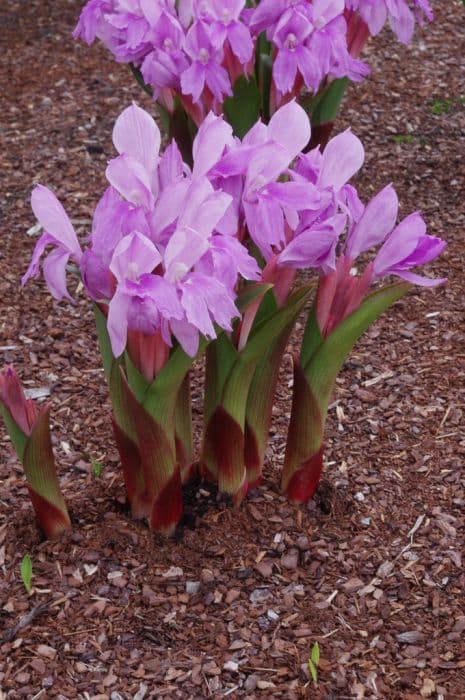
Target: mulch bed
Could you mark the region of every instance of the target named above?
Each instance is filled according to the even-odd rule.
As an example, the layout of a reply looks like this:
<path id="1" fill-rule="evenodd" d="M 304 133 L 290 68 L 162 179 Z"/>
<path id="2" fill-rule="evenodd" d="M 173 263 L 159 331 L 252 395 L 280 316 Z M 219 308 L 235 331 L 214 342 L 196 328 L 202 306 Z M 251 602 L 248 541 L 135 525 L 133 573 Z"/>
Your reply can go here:
<path id="1" fill-rule="evenodd" d="M 14 362 L 27 387 L 50 391 L 55 449 L 65 495 L 76 527 L 59 541 L 43 542 L 35 524 L 22 473 L 2 426 L 0 440 L 0 698 L 78 698 L 109 699 L 241 697 L 286 698 L 465 698 L 464 456 L 465 356 L 464 331 L 464 170 L 465 106 L 461 99 L 464 15 L 460 3 L 436 1 L 437 21 L 405 49 L 386 32 L 369 46 L 372 78 L 350 91 L 337 130 L 350 126 L 362 139 L 368 156 L 358 182 L 366 198 L 391 180 L 400 194 L 403 214 L 421 208 L 432 232 L 449 240 L 447 252 L 433 266 L 434 274 L 450 276 L 448 285 L 434 291 L 417 289 L 372 327 L 355 349 L 340 376 L 328 422 L 325 477 L 315 499 L 305 507 L 293 507 L 279 493 L 279 473 L 290 406 L 291 355 L 284 360 L 264 484 L 235 512 L 206 485 L 190 489 L 186 518 L 175 540 L 163 541 L 129 517 L 109 421 L 110 409 L 98 356 L 91 312 L 82 292 L 76 305 L 52 302 L 41 280 L 19 289 L 35 241 L 25 233 L 34 223 L 29 203 L 32 184 L 38 181 L 54 188 L 82 234 L 87 230 L 91 212 L 104 186 L 105 162 L 112 156 L 111 129 L 118 112 L 133 98 L 150 110 L 150 102 L 132 82 L 126 67 L 115 64 L 100 46 L 89 50 L 69 37 L 81 4 L 75 0 L 5 0 L 0 9 L 2 148 L 0 153 L 1 269 L 0 364 Z M 20 579 L 20 561 L 27 551 L 33 559 L 33 589 L 28 596 Z M 306 662 L 316 640 L 322 651 L 317 687 L 310 681 Z M 93 476 L 92 459 L 104 465 L 100 477 Z M 196 387 L 194 408 L 201 409 L 201 388 Z"/>

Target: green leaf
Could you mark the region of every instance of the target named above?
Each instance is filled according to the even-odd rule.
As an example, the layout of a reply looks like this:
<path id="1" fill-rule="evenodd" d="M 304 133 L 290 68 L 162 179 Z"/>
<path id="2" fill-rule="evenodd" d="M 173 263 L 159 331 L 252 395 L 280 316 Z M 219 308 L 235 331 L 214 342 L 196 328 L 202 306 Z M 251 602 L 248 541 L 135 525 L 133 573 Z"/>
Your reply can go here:
<path id="1" fill-rule="evenodd" d="M 138 400 L 142 401 L 145 394 L 150 384 L 150 382 L 146 380 L 134 364 L 131 359 L 128 352 L 126 350 L 124 357 L 124 361 L 127 379 L 132 391 Z"/>
<path id="2" fill-rule="evenodd" d="M 188 371 L 182 383 L 177 397 L 175 411 L 176 458 L 180 468 L 182 476 L 188 477 L 193 461 L 193 446 L 192 423 L 192 407 L 190 381 L 190 376 Z"/>
<path id="3" fill-rule="evenodd" d="M 5 405 L 0 400 L 0 413 L 4 420 L 6 428 L 19 459 L 22 461 L 28 437 L 20 428 L 14 420 L 11 414 Z"/>
<path id="4" fill-rule="evenodd" d="M 215 387 L 207 397 L 208 407 L 204 440 L 202 453 L 204 464 L 211 475 L 218 476 L 219 489 L 233 495 L 238 503 L 243 496 L 246 483 L 246 473 L 244 457 L 244 444 L 245 416 L 250 385 L 256 366 L 267 350 L 285 328 L 294 323 L 307 300 L 314 285 L 308 285 L 297 290 L 289 299 L 286 305 L 253 327 L 245 346 L 239 353 L 224 335 L 224 356 L 230 369 L 227 375 L 221 363 L 221 356 L 215 354 L 212 360 L 216 361 L 216 367 L 208 369 L 207 382 L 214 385 L 216 376 L 224 383 L 221 393 Z M 215 400 L 211 397 L 215 391 Z"/>
<path id="5" fill-rule="evenodd" d="M 198 353 L 195 359 L 186 354 L 179 344 L 172 352 L 169 359 L 152 383 L 147 388 L 142 401 L 144 408 L 163 426 L 167 428 L 172 426 L 174 411 L 178 393 L 185 376 L 196 359 L 201 356 L 209 342 L 204 337 L 200 338 Z"/>
<path id="6" fill-rule="evenodd" d="M 260 357 L 262 347 L 266 347 L 268 343 L 274 339 L 292 319 L 297 317 L 305 305 L 314 287 L 314 283 L 310 283 L 299 288 L 290 295 L 285 305 L 281 308 L 277 308 L 271 315 L 267 315 L 258 322 L 254 324 L 246 346 L 243 351 L 244 356 L 248 358 L 252 356 Z M 273 294 L 272 300 L 265 299 L 264 302 L 276 305 Z"/>
<path id="7" fill-rule="evenodd" d="M 236 305 L 241 314 L 254 302 L 261 296 L 265 296 L 268 291 L 272 289 L 273 285 L 264 283 L 253 283 L 244 285 L 239 291 L 236 301 Z"/>
<path id="8" fill-rule="evenodd" d="M 264 296 L 254 320 L 254 327 L 255 327 L 264 320 L 268 318 L 278 310 L 278 308 L 275 296 L 273 291 L 271 288 Z"/>
<path id="9" fill-rule="evenodd" d="M 322 344 L 324 341 L 319 328 L 316 317 L 316 308 L 314 303 L 308 316 L 304 331 L 301 348 L 300 361 L 301 366 L 305 367 L 309 362 L 317 350 Z"/>
<path id="10" fill-rule="evenodd" d="M 318 682 L 318 673 L 317 669 L 319 664 L 320 658 L 320 650 L 318 642 L 315 642 L 312 648 L 311 655 L 308 661 L 308 666 L 311 677 L 315 686 Z"/>
<path id="11" fill-rule="evenodd" d="M 25 589 L 28 594 L 31 591 L 32 585 L 32 560 L 29 554 L 25 554 L 21 562 L 20 569 L 21 578 Z"/>
<path id="12" fill-rule="evenodd" d="M 308 660 L 308 666 L 310 674 L 314 684 L 316 685 L 318 681 L 318 674 L 317 669 L 314 664 L 314 663 L 310 657 Z"/>
<path id="13" fill-rule="evenodd" d="M 177 391 L 173 401 L 173 410 L 170 422 L 165 426 L 153 417 L 135 397 L 121 370 L 121 387 L 129 410 L 133 419 L 137 434 L 137 442 L 139 446 L 145 478 L 145 487 L 148 494 L 153 498 L 157 495 L 172 475 L 176 468 L 175 451 L 175 439 L 174 408 L 177 396 Z"/>
<path id="14" fill-rule="evenodd" d="M 238 355 L 237 359 L 226 381 L 221 403 L 224 407 L 236 420 L 242 427 L 244 423 L 247 396 L 250 384 L 256 364 L 263 356 L 268 348 L 276 339 L 279 335 L 290 323 L 294 323 L 305 304 L 313 287 L 313 283 L 299 289 L 290 296 L 286 305 L 261 321 L 253 327 L 246 345 Z"/>
<path id="15" fill-rule="evenodd" d="M 404 143 L 409 144 L 413 143 L 415 137 L 411 134 L 398 134 L 393 136 L 392 137 L 393 141 L 400 144 Z"/>
<path id="16" fill-rule="evenodd" d="M 311 109 L 311 120 L 312 126 L 334 121 L 337 115 L 349 81 L 347 78 L 340 78 L 332 81 L 329 85 L 313 103 Z"/>
<path id="17" fill-rule="evenodd" d="M 264 123 L 268 123 L 270 118 L 270 92 L 271 88 L 273 63 L 271 55 L 272 49 L 272 43 L 266 38 L 266 34 L 263 30 L 259 36 L 256 43 L 255 68 L 255 76 L 261 98 L 261 115 Z"/>
<path id="18" fill-rule="evenodd" d="M 163 130 L 166 134 L 169 132 L 170 124 L 170 115 L 168 111 L 157 100 L 156 105 L 160 120 Z"/>
<path id="19" fill-rule="evenodd" d="M 109 388 L 111 401 L 114 417 L 118 425 L 127 437 L 137 445 L 137 433 L 133 414 L 127 400 L 127 396 L 124 390 L 122 380 L 122 373 L 123 369 L 119 363 L 114 362 L 112 366 L 109 381 Z"/>
<path id="20" fill-rule="evenodd" d="M 226 333 L 222 332 L 218 337 L 215 342 L 209 345 L 206 352 L 206 373 L 204 403 L 204 425 L 206 426 L 216 407 L 220 404 L 225 382 L 237 359 L 238 353 L 233 343 L 230 338 Z"/>
<path id="21" fill-rule="evenodd" d="M 242 138 L 258 120 L 260 108 L 260 93 L 254 78 L 247 80 L 244 76 L 240 76 L 235 82 L 233 90 L 233 96 L 226 99 L 223 104 L 224 113 L 226 114 L 227 119 L 233 128 L 235 135 Z"/>
<path id="22" fill-rule="evenodd" d="M 102 472 L 103 466 L 99 461 L 92 459 L 91 458 L 91 462 L 92 472 L 94 477 L 98 478 L 101 476 Z"/>
<path id="23" fill-rule="evenodd" d="M 106 317 L 97 304 L 93 304 L 93 308 L 99 345 L 104 367 L 104 372 L 107 383 L 110 383 L 110 376 L 113 363 L 116 361 L 113 355 L 110 341 L 107 329 L 107 321 Z"/>
<path id="24" fill-rule="evenodd" d="M 151 97 L 153 96 L 153 92 L 151 87 L 145 83 L 144 79 L 140 70 L 132 62 L 128 64 L 131 71 L 136 81 L 141 88 Z"/>
<path id="25" fill-rule="evenodd" d="M 33 491 L 67 515 L 67 512 L 57 476 L 50 434 L 49 421 L 50 407 L 45 407 L 35 421 L 25 447 L 22 461 L 29 486 Z"/>
<path id="26" fill-rule="evenodd" d="M 313 393 L 318 401 L 322 415 L 326 414 L 331 393 L 336 377 L 353 346 L 357 340 L 382 313 L 411 289 L 412 285 L 406 282 L 399 282 L 381 289 L 368 296 L 359 308 L 338 325 L 334 331 L 328 336 L 304 367 L 304 371 Z"/>
<path id="27" fill-rule="evenodd" d="M 245 453 L 248 481 L 254 483 L 259 479 L 267 443 L 272 413 L 273 403 L 282 357 L 294 324 L 292 321 L 269 346 L 255 368 L 247 399 L 246 416 L 246 436 Z"/>

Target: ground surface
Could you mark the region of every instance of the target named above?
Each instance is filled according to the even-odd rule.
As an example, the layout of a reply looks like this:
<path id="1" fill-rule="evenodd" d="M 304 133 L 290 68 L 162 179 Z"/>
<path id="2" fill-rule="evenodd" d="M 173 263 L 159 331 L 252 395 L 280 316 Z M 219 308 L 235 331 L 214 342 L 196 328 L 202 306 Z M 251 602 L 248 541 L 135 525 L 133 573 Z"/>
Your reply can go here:
<path id="1" fill-rule="evenodd" d="M 315 501 L 298 510 L 279 496 L 278 480 L 289 402 L 290 357 L 284 366 L 264 486 L 236 512 L 202 495 L 195 529 L 183 528 L 177 541 L 161 542 L 125 512 L 121 475 L 109 425 L 109 408 L 88 304 L 81 293 L 77 306 L 53 303 L 40 280 L 19 291 L 18 281 L 27 264 L 35 240 L 25 233 L 34 224 L 28 200 L 34 180 L 54 187 L 82 233 L 103 187 L 105 161 L 114 155 L 109 134 L 116 115 L 133 98 L 151 108 L 122 66 L 115 65 L 103 50 L 74 43 L 69 36 L 80 7 L 77 0 L 4 1 L 0 10 L 2 70 L 0 75 L 1 129 L 0 364 L 14 361 L 28 388 L 51 390 L 54 441 L 63 487 L 75 525 L 74 533 L 54 543 L 42 541 L 35 525 L 22 474 L 2 425 L 0 437 L 0 698 L 204 698 L 208 697 L 357 698 L 465 698 L 464 454 L 465 358 L 464 331 L 464 167 L 465 109 L 458 99 L 464 87 L 459 65 L 463 52 L 463 9 L 458 1 L 437 2 L 437 22 L 406 49 L 386 33 L 369 48 L 373 77 L 350 94 L 338 130 L 350 124 L 363 141 L 368 155 L 359 182 L 366 197 L 391 180 L 401 195 L 403 214 L 421 207 L 432 231 L 451 242 L 433 272 L 451 278 L 447 287 L 410 294 L 358 344 L 341 376 L 327 428 L 326 478 Z M 319 641 L 322 656 L 317 689 L 309 684 L 306 663 L 314 641 Z M 20 560 L 27 551 L 33 558 L 33 591 L 26 596 L 19 573 Z M 100 479 L 91 474 L 91 458 L 104 465 Z"/>

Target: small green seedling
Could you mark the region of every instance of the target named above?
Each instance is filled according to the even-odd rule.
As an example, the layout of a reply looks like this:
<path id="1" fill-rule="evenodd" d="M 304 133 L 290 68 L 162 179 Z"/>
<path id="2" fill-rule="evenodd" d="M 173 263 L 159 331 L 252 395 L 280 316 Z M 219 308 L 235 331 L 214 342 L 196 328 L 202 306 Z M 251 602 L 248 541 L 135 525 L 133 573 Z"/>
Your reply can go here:
<path id="1" fill-rule="evenodd" d="M 32 583 L 31 585 L 32 577 L 32 560 L 29 554 L 25 554 L 21 562 L 20 571 L 23 584 L 27 593 L 31 592 Z"/>
<path id="2" fill-rule="evenodd" d="M 439 99 L 435 99 L 432 104 L 431 109 L 432 114 L 436 115 L 440 115 L 447 114 L 450 110 L 453 105 L 453 101 L 449 99 L 445 99 L 443 100 Z"/>
<path id="3" fill-rule="evenodd" d="M 414 138 L 412 134 L 400 134 L 392 136 L 393 140 L 397 143 L 403 143 L 410 144 L 413 142 Z"/>
<path id="4" fill-rule="evenodd" d="M 464 96 L 460 96 L 450 99 L 434 99 L 431 106 L 431 113 L 434 115 L 442 115 L 447 114 L 455 107 L 465 104 L 465 100 Z"/>
<path id="5" fill-rule="evenodd" d="M 318 642 L 315 642 L 312 648 L 311 655 L 308 660 L 308 666 L 311 677 L 315 686 L 318 682 L 318 667 L 320 659 L 320 650 Z"/>
<path id="6" fill-rule="evenodd" d="M 95 477 L 98 478 L 102 475 L 103 466 L 99 461 L 92 459 L 91 460 L 92 472 Z"/>

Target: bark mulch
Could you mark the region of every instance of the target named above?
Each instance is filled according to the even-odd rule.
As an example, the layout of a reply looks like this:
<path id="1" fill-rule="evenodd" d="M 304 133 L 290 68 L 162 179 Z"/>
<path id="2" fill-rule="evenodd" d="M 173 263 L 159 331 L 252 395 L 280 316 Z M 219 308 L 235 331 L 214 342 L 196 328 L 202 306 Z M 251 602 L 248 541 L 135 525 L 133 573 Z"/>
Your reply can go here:
<path id="1" fill-rule="evenodd" d="M 62 482 L 75 527 L 73 533 L 56 542 L 44 542 L 35 526 L 23 476 L 2 426 L 0 440 L 0 698 L 112 699 L 241 697 L 312 698 L 465 698 L 464 441 L 465 371 L 463 260 L 465 111 L 460 66 L 463 55 L 463 9 L 460 2 L 436 2 L 437 21 L 404 48 L 386 32 L 369 46 L 372 78 L 350 91 L 337 130 L 351 126 L 363 141 L 368 155 L 358 182 L 366 198 L 390 180 L 400 193 L 403 213 L 422 208 L 431 232 L 446 237 L 450 244 L 432 271 L 449 277 L 448 285 L 434 291 L 417 289 L 372 327 L 355 349 L 339 379 L 327 427 L 326 474 L 315 500 L 302 508 L 291 506 L 279 493 L 279 469 L 283 455 L 291 378 L 290 353 L 284 361 L 264 485 L 235 512 L 218 499 L 207 485 L 189 490 L 187 516 L 176 540 L 164 542 L 130 519 L 125 507 L 121 475 L 109 425 L 109 408 L 88 301 L 78 292 L 76 305 L 52 302 L 41 280 L 19 289 L 34 243 L 29 197 L 33 181 L 52 185 L 84 235 L 94 206 L 103 189 L 105 163 L 113 154 L 110 133 L 116 116 L 133 98 L 150 110 L 150 102 L 131 81 L 127 69 L 114 63 L 100 46 L 89 50 L 69 37 L 81 4 L 74 0 L 5 0 L 0 9 L 2 69 L 0 76 L 1 130 L 0 364 L 14 362 L 28 387 L 51 396 L 55 450 Z M 307 659 L 316 640 L 322 651 L 317 687 L 308 678 Z M 20 561 L 27 551 L 33 560 L 33 588 L 28 596 L 20 579 Z M 201 387 L 195 391 L 195 411 L 201 410 Z M 94 476 L 95 460 L 102 465 L 101 476 Z"/>

